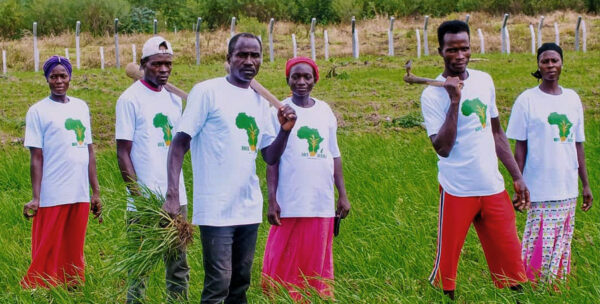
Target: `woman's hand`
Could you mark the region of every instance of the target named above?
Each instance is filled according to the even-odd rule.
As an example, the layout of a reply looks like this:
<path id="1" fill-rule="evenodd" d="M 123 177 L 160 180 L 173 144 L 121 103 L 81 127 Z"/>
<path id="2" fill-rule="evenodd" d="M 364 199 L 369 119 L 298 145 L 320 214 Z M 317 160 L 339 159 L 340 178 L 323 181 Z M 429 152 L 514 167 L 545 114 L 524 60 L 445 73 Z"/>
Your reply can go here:
<path id="1" fill-rule="evenodd" d="M 40 204 L 39 199 L 32 199 L 31 201 L 24 205 L 23 212 L 24 217 L 28 219 L 34 217 L 37 213 Z"/>
<path id="2" fill-rule="evenodd" d="M 593 197 L 591 190 L 589 186 L 583 188 L 583 197 L 582 210 L 586 212 L 592 207 Z"/>
<path id="3" fill-rule="evenodd" d="M 281 210 L 279 205 L 276 200 L 277 199 L 270 199 L 269 201 L 267 218 L 268 216 L 268 222 L 272 225 L 279 226 L 281 225 L 280 216 Z"/>

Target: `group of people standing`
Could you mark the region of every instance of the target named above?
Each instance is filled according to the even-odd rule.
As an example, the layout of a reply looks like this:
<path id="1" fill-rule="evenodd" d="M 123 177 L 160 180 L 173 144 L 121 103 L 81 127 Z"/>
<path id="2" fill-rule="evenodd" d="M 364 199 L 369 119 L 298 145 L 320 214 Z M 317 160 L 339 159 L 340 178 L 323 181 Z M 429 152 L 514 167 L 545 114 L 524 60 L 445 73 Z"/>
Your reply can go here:
<path id="1" fill-rule="evenodd" d="M 158 35 L 144 43 L 140 64 L 145 76 L 131 85 L 119 98 L 116 105 L 116 135 L 118 164 L 130 198 L 141 195 L 139 185 L 166 197 L 163 207 L 171 216 L 187 216 L 187 200 L 182 171 L 184 155 L 191 150 L 193 178 L 193 224 L 200 227 L 205 277 L 201 303 L 246 303 L 263 202 L 255 165 L 258 150 L 267 164 L 268 220 L 271 225 L 264 255 L 262 285 L 268 295 L 283 286 L 295 300 L 302 300 L 302 289 L 315 289 L 321 297 L 332 298 L 334 226 L 349 213 L 350 205 L 344 184 L 341 156 L 336 137 L 337 120 L 328 104 L 310 95 L 320 76 L 315 61 L 301 56 L 286 62 L 285 76 L 292 93 L 277 110 L 249 86 L 260 69 L 262 49 L 260 38 L 243 32 L 230 39 L 227 56 L 229 75 L 204 81 L 193 86 L 183 110 L 182 99 L 165 89 L 172 69 L 173 51 L 170 43 Z M 470 223 L 475 224 L 495 285 L 517 289 L 527 280 L 563 278 L 570 270 L 570 249 L 579 176 L 583 184 L 584 210 L 591 208 L 592 196 L 587 179 L 583 146 L 583 110 L 576 92 L 557 85 L 562 65 L 562 50 L 554 44 L 545 44 L 538 50 L 539 86 L 526 91 L 516 100 L 506 133 L 517 141 L 514 157 L 499 120 L 493 81 L 487 73 L 466 68 L 470 57 L 470 31 L 462 21 L 446 21 L 438 28 L 439 54 L 444 58 L 445 70 L 438 78 L 445 87 L 426 87 L 421 99 L 427 133 L 438 156 L 440 200 L 437 253 L 430 281 L 453 299 L 458 260 Z M 21 283 L 24 288 L 47 287 L 61 284 L 76 286 L 84 281 L 83 247 L 89 210 L 101 219 L 101 208 L 89 114 L 86 103 L 67 94 L 72 68 L 67 58 L 52 56 L 43 67 L 52 94 L 32 106 L 27 113 L 25 145 L 30 150 L 33 200 L 24 206 L 24 216 L 34 218 L 32 229 L 32 264 Z M 174 257 L 165 257 L 165 277 L 169 300 L 188 299 L 189 268 L 185 249 Z M 128 276 L 127 303 L 143 302 L 146 278 Z M 522 247 L 517 236 L 513 206 L 516 210 L 530 209 Z M 500 159 L 514 180 L 515 199 L 511 204 L 496 160 Z M 128 202 L 128 226 L 134 222 L 135 206 Z M 339 194 L 336 203 L 334 186 Z"/>

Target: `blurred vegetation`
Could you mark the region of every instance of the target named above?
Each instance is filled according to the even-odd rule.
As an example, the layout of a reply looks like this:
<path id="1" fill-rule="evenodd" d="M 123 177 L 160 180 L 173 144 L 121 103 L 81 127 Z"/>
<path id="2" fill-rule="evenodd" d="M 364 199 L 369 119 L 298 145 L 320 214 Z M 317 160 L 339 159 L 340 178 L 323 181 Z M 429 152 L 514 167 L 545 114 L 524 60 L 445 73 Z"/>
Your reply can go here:
<path id="1" fill-rule="evenodd" d="M 114 19 L 119 18 L 120 22 L 119 31 L 126 33 L 150 33 L 153 29 L 153 19 L 159 20 L 159 30 L 192 29 L 198 16 L 203 18 L 202 29 L 212 29 L 229 25 L 232 15 L 238 18 L 255 18 L 260 22 L 267 22 L 271 18 L 308 24 L 314 16 L 320 24 L 337 23 L 355 16 L 360 19 L 372 18 L 378 15 L 398 17 L 402 16 L 421 15 L 442 16 L 453 12 L 480 11 L 496 14 L 507 13 L 523 13 L 529 15 L 534 15 L 556 10 L 572 10 L 580 12 L 598 13 L 600 6 L 600 0 L 492 0 L 488 1 L 474 0 L 423 0 L 419 1 L 407 0 L 292 0 L 288 1 L 272 0 L 107 0 L 100 1 L 91 0 L 0 0 L 0 37 L 7 39 L 17 39 L 31 34 L 32 22 L 38 22 L 38 35 L 50 35 L 74 30 L 76 21 L 82 20 L 82 31 L 92 32 L 95 36 L 114 32 Z"/>

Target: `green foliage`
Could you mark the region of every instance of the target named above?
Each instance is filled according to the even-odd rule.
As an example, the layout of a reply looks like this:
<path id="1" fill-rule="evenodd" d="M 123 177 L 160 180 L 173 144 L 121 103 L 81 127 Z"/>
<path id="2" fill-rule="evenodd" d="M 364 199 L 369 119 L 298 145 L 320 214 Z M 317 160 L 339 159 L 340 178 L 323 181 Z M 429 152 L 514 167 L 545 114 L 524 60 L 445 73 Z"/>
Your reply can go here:
<path id="1" fill-rule="evenodd" d="M 310 128 L 306 126 L 303 126 L 298 130 L 297 134 L 298 138 L 307 140 L 308 144 L 308 149 L 311 156 L 313 156 L 318 152 L 320 144 L 324 139 L 321 137 L 317 129 Z"/>
<path id="2" fill-rule="evenodd" d="M 247 133 L 248 137 L 248 141 L 251 151 L 256 151 L 256 147 L 258 139 L 258 136 L 260 132 L 256 122 L 255 118 L 243 112 L 238 114 L 236 118 L 236 126 L 241 129 L 245 129 Z"/>
<path id="3" fill-rule="evenodd" d="M 477 115 L 483 128 L 485 128 L 486 124 L 486 115 L 487 105 L 483 104 L 478 97 L 473 99 L 464 101 L 461 107 L 461 111 L 463 115 L 468 116 L 474 113 Z"/>
<path id="4" fill-rule="evenodd" d="M 157 113 L 153 119 L 153 123 L 154 127 L 159 128 L 161 128 L 163 132 L 163 136 L 165 143 L 166 146 L 170 146 L 170 144 L 172 140 L 172 129 L 173 127 L 169 121 L 167 116 L 161 113 Z"/>
<path id="5" fill-rule="evenodd" d="M 120 27 L 121 31 L 128 33 L 147 33 L 153 31 L 153 21 L 156 16 L 156 12 L 146 7 L 135 7 L 131 9 L 131 10 L 127 19 L 123 23 Z"/>
<path id="6" fill-rule="evenodd" d="M 312 18 L 316 18 L 317 22 L 321 24 L 325 24 L 339 22 L 340 20 L 338 13 L 333 9 L 333 0 L 293 0 L 287 9 L 291 20 L 297 22 L 306 23 L 310 23 Z"/>
<path id="7" fill-rule="evenodd" d="M 2 16 L 0 19 L 0 28 L 2 37 L 14 39 L 15 38 L 19 38 L 21 32 L 26 26 L 23 21 L 24 16 L 24 12 L 19 6 L 18 0 L 7 0 L 0 3 L 0 16 Z"/>
<path id="8" fill-rule="evenodd" d="M 558 128 L 561 141 L 565 141 L 568 136 L 569 136 L 570 132 L 570 130 L 573 124 L 569 121 L 568 117 L 564 114 L 559 114 L 556 112 L 552 112 L 548 117 L 548 123 L 552 125 L 556 125 Z"/>
<path id="9" fill-rule="evenodd" d="M 68 118 L 65 122 L 65 127 L 67 130 L 71 130 L 75 132 L 77 142 L 81 145 L 83 142 L 85 138 L 85 132 L 86 128 L 85 127 L 80 120 L 79 120 Z"/>
<path id="10" fill-rule="evenodd" d="M 401 116 L 392 120 L 391 121 L 391 125 L 403 128 L 411 128 L 420 126 L 423 122 L 423 120 L 422 116 L 420 112 L 411 112 L 411 113 Z"/>

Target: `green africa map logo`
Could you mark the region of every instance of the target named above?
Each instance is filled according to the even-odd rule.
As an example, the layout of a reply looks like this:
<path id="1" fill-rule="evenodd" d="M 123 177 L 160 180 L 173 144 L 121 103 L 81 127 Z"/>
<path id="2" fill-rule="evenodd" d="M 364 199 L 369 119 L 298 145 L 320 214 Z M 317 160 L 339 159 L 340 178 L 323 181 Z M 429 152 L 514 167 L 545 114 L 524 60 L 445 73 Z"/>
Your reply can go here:
<path id="1" fill-rule="evenodd" d="M 486 123 L 487 119 L 486 114 L 487 106 L 481 102 L 479 98 L 469 100 L 465 100 L 462 105 L 461 110 L 462 114 L 466 116 L 471 116 L 474 112 L 478 117 L 482 127 L 480 128 L 476 128 L 476 131 L 482 130 L 486 127 Z"/>
<path id="2" fill-rule="evenodd" d="M 72 143 L 72 146 L 78 146 L 76 145 L 82 146 L 84 142 L 86 129 L 85 127 L 80 120 L 69 118 L 65 120 L 65 129 L 67 130 L 71 130 L 75 132 L 76 138 L 77 143 Z"/>
<path id="3" fill-rule="evenodd" d="M 246 131 L 248 138 L 248 142 L 249 146 L 242 146 L 242 150 L 247 151 L 249 150 L 253 152 L 256 151 L 257 140 L 260 133 L 259 129 L 257 125 L 254 117 L 250 116 L 243 112 L 240 112 L 236 118 L 236 125 L 239 129 L 243 129 Z"/>
<path id="4" fill-rule="evenodd" d="M 158 146 L 170 146 L 170 144 L 172 140 L 172 131 L 173 127 L 171 123 L 169 121 L 168 116 L 167 116 L 162 113 L 157 113 L 153 119 L 153 124 L 155 128 L 159 128 L 162 129 L 163 135 L 164 143 L 158 143 Z"/>
<path id="5" fill-rule="evenodd" d="M 556 112 L 552 112 L 548 117 L 548 123 L 551 125 L 556 125 L 558 128 L 560 138 L 554 138 L 554 141 L 558 141 L 563 142 L 569 137 L 571 128 L 573 125 L 565 114 L 559 114 Z M 573 139 L 568 139 L 570 143 Z"/>
<path id="6" fill-rule="evenodd" d="M 320 144 L 324 139 L 320 135 L 317 129 L 313 129 L 306 126 L 303 126 L 298 130 L 297 135 L 299 139 L 303 139 L 307 140 L 308 144 L 308 153 L 303 153 L 303 156 L 315 157 L 316 155 L 321 158 L 325 158 L 326 157 L 322 152 L 317 155 L 319 148 Z"/>

